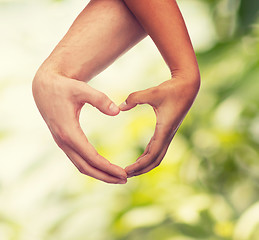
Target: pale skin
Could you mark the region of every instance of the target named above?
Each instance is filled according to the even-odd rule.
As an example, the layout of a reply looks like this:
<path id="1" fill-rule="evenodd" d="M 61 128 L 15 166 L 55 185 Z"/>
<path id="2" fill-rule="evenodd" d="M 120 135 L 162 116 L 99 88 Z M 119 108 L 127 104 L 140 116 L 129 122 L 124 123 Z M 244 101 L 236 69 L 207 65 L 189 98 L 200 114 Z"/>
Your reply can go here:
<path id="1" fill-rule="evenodd" d="M 35 101 L 42 116 L 50 130 L 55 141 L 78 169 L 82 173 L 108 183 L 126 183 L 128 177 L 136 176 L 148 172 L 160 164 L 178 128 L 191 106 L 198 92 L 200 81 L 199 71 L 195 55 L 182 17 L 175 1 L 171 0 L 92 0 L 80 14 L 64 37 L 38 70 L 33 81 L 33 93 Z M 80 111 L 85 103 L 91 104 L 105 114 L 115 116 L 121 111 L 126 111 L 134 107 L 138 104 L 148 104 L 152 106 L 157 118 L 155 132 L 143 154 L 138 158 L 136 162 L 124 169 L 111 163 L 99 154 L 89 142 L 82 130 L 79 123 Z M 130 94 L 126 101 L 118 107 L 105 94 L 94 89 L 87 84 L 89 80 L 102 71 L 112 63 L 121 55 L 144 38 L 148 34 L 152 38 L 161 53 L 172 74 L 172 78 L 156 86 Z"/>

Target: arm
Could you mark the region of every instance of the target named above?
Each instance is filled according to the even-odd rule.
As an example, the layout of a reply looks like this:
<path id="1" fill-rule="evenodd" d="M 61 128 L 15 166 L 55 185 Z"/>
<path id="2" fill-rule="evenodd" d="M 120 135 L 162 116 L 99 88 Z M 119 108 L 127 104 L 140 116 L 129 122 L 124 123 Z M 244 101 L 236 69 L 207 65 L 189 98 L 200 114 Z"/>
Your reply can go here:
<path id="1" fill-rule="evenodd" d="M 107 115 L 115 115 L 119 113 L 119 108 L 104 94 L 92 88 L 84 82 L 89 80 L 108 66 L 118 57 L 147 35 L 121 0 L 92 0 L 80 14 L 64 37 L 41 66 L 37 72 L 33 81 L 33 95 L 38 108 L 42 116 L 49 128 L 57 144 L 65 153 L 79 170 L 82 173 L 100 180 L 111 183 L 126 183 L 126 174 L 124 170 L 118 166 L 112 164 L 97 153 L 93 146 L 89 143 L 80 126 L 79 121 L 79 116 L 81 109 L 85 103 L 89 103 Z"/>
<path id="2" fill-rule="evenodd" d="M 136 17 L 145 30 L 153 40 L 159 50 L 170 70 L 171 74 L 171 79 L 163 83 L 156 87 L 130 94 L 125 103 L 120 106 L 122 111 L 128 110 L 139 104 L 150 104 L 153 108 L 156 114 L 157 122 L 154 134 L 143 154 L 138 158 L 137 162 L 127 167 L 126 170 L 128 177 L 139 175 L 147 172 L 160 164 L 177 130 L 191 106 L 198 92 L 200 84 L 200 76 L 197 62 L 193 48 L 182 16 L 175 0 L 124 0 L 127 6 Z"/>

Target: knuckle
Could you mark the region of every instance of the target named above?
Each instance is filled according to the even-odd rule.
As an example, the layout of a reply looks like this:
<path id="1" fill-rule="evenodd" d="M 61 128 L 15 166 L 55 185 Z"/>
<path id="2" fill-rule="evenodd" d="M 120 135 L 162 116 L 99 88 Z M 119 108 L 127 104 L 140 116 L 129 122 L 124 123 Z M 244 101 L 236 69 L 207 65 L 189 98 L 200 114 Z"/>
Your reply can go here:
<path id="1" fill-rule="evenodd" d="M 135 161 L 135 167 L 138 169 L 142 167 L 142 165 L 141 161 L 137 161 L 136 163 Z"/>
<path id="2" fill-rule="evenodd" d="M 135 165 L 137 170 L 140 171 L 148 165 L 148 162 L 144 161 L 138 161 L 134 164 L 137 164 Z"/>
<path id="3" fill-rule="evenodd" d="M 160 94 L 161 90 L 160 89 L 156 87 L 152 87 L 151 89 L 150 87 L 150 93 L 152 96 L 156 96 L 156 95 Z"/>
<path id="4" fill-rule="evenodd" d="M 150 160 L 148 161 L 152 161 L 152 160 L 154 156 L 154 154 L 152 150 L 150 149 L 149 149 L 146 154 L 146 157 Z"/>
<path id="5" fill-rule="evenodd" d="M 59 129 L 57 135 L 58 137 L 58 141 L 60 145 L 64 145 L 65 144 L 70 145 L 71 143 L 71 137 L 69 131 L 66 129 Z"/>
<path id="6" fill-rule="evenodd" d="M 154 164 L 157 159 L 157 157 L 159 154 L 160 153 L 152 152 L 153 151 L 149 152 L 148 151 L 147 156 L 149 160 L 149 164 Z"/>

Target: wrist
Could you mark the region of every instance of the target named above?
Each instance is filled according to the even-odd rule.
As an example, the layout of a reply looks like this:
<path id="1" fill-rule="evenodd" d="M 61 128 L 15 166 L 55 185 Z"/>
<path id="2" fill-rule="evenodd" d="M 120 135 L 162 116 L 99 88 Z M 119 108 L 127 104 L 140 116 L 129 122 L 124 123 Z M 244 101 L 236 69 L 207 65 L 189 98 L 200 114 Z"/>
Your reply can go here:
<path id="1" fill-rule="evenodd" d="M 50 87 L 48 86 L 53 86 L 53 78 L 56 81 L 58 74 L 56 74 L 51 70 L 42 65 L 41 65 L 37 71 L 33 79 L 32 86 L 32 91 L 34 98 L 39 94 L 37 93 L 44 91 Z"/>
<path id="2" fill-rule="evenodd" d="M 73 57 L 59 55 L 58 53 L 54 52 L 42 63 L 42 64 L 38 70 L 37 74 L 35 75 L 47 75 L 64 77 L 77 80 L 86 82 L 90 80 L 93 76 L 91 74 L 91 69 L 77 62 L 73 59 Z"/>
<path id="3" fill-rule="evenodd" d="M 54 68 L 51 64 L 46 63 L 46 60 L 38 69 L 34 77 L 33 82 L 34 83 L 38 83 L 36 84 L 43 83 L 43 84 L 52 81 L 53 79 L 57 79 L 57 78 L 62 76 L 62 74 L 60 74 L 58 70 Z"/>
<path id="4" fill-rule="evenodd" d="M 185 85 L 189 86 L 192 91 L 198 93 L 200 86 L 201 82 L 200 78 L 200 72 L 198 66 L 189 66 L 188 68 L 180 69 L 173 69 L 171 72 L 171 78 L 174 79 L 178 79 Z"/>
<path id="5" fill-rule="evenodd" d="M 50 64 L 45 61 L 39 68 L 36 73 L 33 79 L 32 86 L 32 92 L 34 96 L 36 96 L 40 93 L 45 92 L 51 92 L 52 90 L 59 91 L 63 84 L 64 86 L 64 80 L 67 79 L 63 74 L 59 72 L 57 68 L 54 67 L 54 65 Z"/>

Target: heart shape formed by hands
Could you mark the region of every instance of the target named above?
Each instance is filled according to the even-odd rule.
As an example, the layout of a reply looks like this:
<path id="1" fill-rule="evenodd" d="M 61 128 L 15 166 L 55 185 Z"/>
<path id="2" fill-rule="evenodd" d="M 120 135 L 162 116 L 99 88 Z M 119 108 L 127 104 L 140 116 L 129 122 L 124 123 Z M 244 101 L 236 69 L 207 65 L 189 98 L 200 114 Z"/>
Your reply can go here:
<path id="1" fill-rule="evenodd" d="M 87 110 L 82 112 L 81 120 L 83 130 L 91 143 L 94 146 L 98 153 L 113 163 L 118 165 L 124 168 L 133 163 L 143 152 L 152 135 L 153 135 L 156 119 L 151 107 L 147 105 L 136 106 L 128 111 L 121 111 L 115 116 L 108 116 L 99 112 L 99 111 L 94 108 L 87 108 Z"/>
<path id="2" fill-rule="evenodd" d="M 166 153 L 171 141 L 179 127 L 184 117 L 188 111 L 194 99 L 194 97 L 190 95 L 184 95 L 189 93 L 183 87 L 182 83 L 179 84 L 176 80 L 170 80 L 163 83 L 156 87 L 132 93 L 128 97 L 119 107 L 121 111 L 127 111 L 139 104 L 148 104 L 153 107 L 157 120 L 154 134 L 149 142 L 142 155 L 138 157 L 137 161 L 131 165 L 127 166 L 125 169 L 128 178 L 146 173 L 159 165 L 164 157 Z M 180 87 L 182 88 L 180 92 Z"/>
<path id="3" fill-rule="evenodd" d="M 59 75 L 54 75 L 53 78 L 49 77 L 49 79 L 35 78 L 33 82 L 33 93 L 35 101 L 41 114 L 48 126 L 54 139 L 58 145 L 65 153 L 78 169 L 82 173 L 105 182 L 112 183 L 127 183 L 127 178 L 145 173 L 158 166 L 166 153 L 168 147 L 178 128 L 193 102 L 198 91 L 191 85 L 179 78 L 174 78 L 154 87 L 144 90 L 131 93 L 123 104 L 118 107 L 104 94 L 94 89 L 85 83 Z M 99 154 L 89 142 L 81 128 L 79 121 L 79 117 L 81 110 L 85 103 L 90 104 L 105 114 L 112 116 L 116 115 L 121 111 L 127 111 L 139 104 L 148 104 L 153 107 L 156 117 L 156 127 L 153 135 L 142 155 L 138 158 L 136 162 L 124 169 L 110 162 Z"/>

